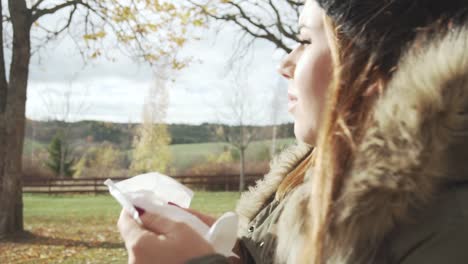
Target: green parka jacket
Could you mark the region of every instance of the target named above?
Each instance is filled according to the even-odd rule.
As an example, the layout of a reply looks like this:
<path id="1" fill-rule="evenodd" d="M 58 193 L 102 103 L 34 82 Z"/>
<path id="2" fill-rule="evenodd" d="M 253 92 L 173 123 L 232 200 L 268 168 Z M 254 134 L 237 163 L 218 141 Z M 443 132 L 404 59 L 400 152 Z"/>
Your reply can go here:
<path id="1" fill-rule="evenodd" d="M 411 48 L 401 60 L 395 73 L 374 109 L 372 126 L 366 132 L 363 142 L 357 149 L 342 192 L 334 208 L 333 233 L 329 232 L 326 244 L 327 264 L 368 264 L 372 263 L 393 264 L 468 264 L 468 28 L 454 29 L 447 35 L 442 36 L 426 47 Z M 280 202 L 273 200 L 275 192 L 285 175 L 293 169 L 310 151 L 310 147 L 298 145 L 281 154 L 272 164 L 271 172 L 252 189 L 243 195 L 236 209 L 240 217 L 239 238 L 243 263 L 301 263 L 297 258 L 305 242 L 306 223 L 313 209 L 308 210 L 310 184 L 307 180 Z M 230 263 L 222 256 L 214 255 L 192 260 L 190 264 L 209 263 L 213 264 Z M 306 178 L 313 177 L 313 168 L 307 172 Z"/>

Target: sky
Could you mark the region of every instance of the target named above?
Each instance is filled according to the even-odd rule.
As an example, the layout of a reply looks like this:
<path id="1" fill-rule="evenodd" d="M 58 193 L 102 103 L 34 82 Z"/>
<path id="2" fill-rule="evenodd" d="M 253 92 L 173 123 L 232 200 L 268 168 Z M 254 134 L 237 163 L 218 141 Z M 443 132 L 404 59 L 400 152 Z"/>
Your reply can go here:
<path id="1" fill-rule="evenodd" d="M 144 99 L 155 78 L 150 66 L 136 63 L 123 55 L 117 55 L 115 63 L 105 59 L 94 60 L 85 65 L 71 39 L 65 38 L 53 43 L 32 58 L 30 69 L 28 96 L 26 107 L 26 117 L 36 120 L 49 120 L 60 117 L 66 96 L 65 93 L 71 94 L 70 101 L 69 121 L 88 120 L 95 120 L 115 122 L 140 122 Z M 166 122 L 172 123 L 199 124 L 205 122 L 226 122 L 219 116 L 219 112 L 229 112 L 226 106 L 226 99 L 236 86 L 226 67 L 239 33 L 237 29 L 231 26 L 224 26 L 222 31 L 218 32 L 214 27 L 205 29 L 198 34 L 202 39 L 190 41 L 181 51 L 181 55 L 193 57 L 194 61 L 187 67 L 171 76 L 174 81 L 169 84 L 169 106 Z M 284 54 L 267 41 L 257 41 L 253 47 L 251 63 L 242 66 L 245 73 L 242 81 L 248 88 L 249 102 L 256 111 L 256 116 L 252 123 L 261 124 L 272 124 L 270 102 L 274 89 L 281 89 L 285 101 L 287 97 L 287 82 L 278 75 L 277 67 Z M 286 111 L 286 104 L 282 104 L 278 121 L 282 123 L 293 121 Z M 55 23 L 52 19 L 41 23 Z"/>

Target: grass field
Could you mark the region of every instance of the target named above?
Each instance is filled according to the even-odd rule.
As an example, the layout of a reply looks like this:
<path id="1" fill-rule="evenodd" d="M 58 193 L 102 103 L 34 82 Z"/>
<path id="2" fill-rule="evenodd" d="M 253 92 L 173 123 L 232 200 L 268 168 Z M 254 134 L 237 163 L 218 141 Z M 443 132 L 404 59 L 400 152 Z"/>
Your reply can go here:
<path id="1" fill-rule="evenodd" d="M 52 263 L 126 263 L 126 252 L 116 227 L 116 223 L 120 210 L 120 206 L 110 195 L 74 195 L 58 196 L 36 195 L 24 195 L 24 215 L 26 234 L 7 240 L 0 241 L 0 263 L 29 263 L 33 264 Z M 236 192 L 197 192 L 192 203 L 192 208 L 214 216 L 219 216 L 224 212 L 233 210 L 240 195 Z"/>

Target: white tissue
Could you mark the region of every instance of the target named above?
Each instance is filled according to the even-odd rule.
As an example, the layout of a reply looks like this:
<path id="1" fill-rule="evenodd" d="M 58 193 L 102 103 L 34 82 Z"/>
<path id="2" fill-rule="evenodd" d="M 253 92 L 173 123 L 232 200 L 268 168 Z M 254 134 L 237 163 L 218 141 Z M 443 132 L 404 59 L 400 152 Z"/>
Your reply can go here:
<path id="1" fill-rule="evenodd" d="M 153 172 L 136 176 L 126 180 L 116 183 L 109 179 L 103 183 L 109 187 L 110 193 L 135 220 L 141 225 L 141 221 L 135 208 L 135 206 L 142 208 L 147 212 L 164 216 L 174 221 L 183 222 L 187 224 L 211 244 L 217 253 L 227 256 L 236 256 L 231 252 L 234 246 L 237 238 L 237 226 L 238 220 L 237 215 L 232 212 L 228 212 L 223 215 L 210 227 L 203 223 L 199 218 L 184 210 L 175 206 L 168 205 L 168 201 L 188 209 L 194 194 L 191 190 L 170 177 L 162 174 Z"/>

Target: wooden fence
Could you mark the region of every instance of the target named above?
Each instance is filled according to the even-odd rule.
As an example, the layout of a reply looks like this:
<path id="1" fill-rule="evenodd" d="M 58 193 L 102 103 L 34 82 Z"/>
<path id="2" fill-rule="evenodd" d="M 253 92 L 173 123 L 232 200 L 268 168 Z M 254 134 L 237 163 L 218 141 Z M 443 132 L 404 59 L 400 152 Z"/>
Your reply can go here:
<path id="1" fill-rule="evenodd" d="M 50 179 L 38 178 L 25 178 L 23 181 L 23 193 L 44 193 L 49 194 L 72 193 L 93 193 L 95 194 L 108 192 L 108 188 L 104 184 L 105 178 L 90 178 L 70 179 L 48 178 Z M 208 175 L 204 176 L 192 175 L 180 175 L 171 177 L 192 189 L 200 190 L 221 191 L 236 191 L 239 187 L 239 175 Z M 245 177 L 245 182 L 246 186 L 253 185 L 257 180 L 264 176 L 260 174 L 247 174 Z M 128 178 L 121 177 L 123 178 L 112 178 L 112 180 L 117 182 Z"/>

